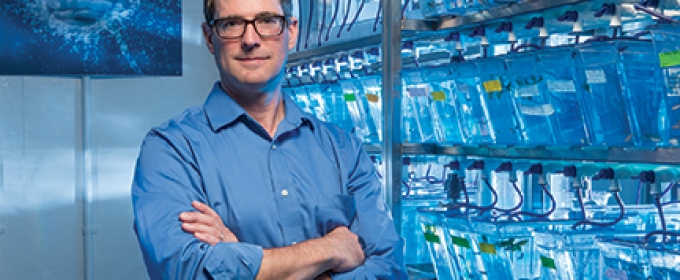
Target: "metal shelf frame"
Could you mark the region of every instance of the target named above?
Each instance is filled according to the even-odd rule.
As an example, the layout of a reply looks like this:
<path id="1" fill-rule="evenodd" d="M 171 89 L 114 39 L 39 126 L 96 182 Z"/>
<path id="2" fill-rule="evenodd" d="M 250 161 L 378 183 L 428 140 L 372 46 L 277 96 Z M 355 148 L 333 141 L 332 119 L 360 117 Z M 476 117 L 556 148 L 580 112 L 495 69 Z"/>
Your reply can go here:
<path id="1" fill-rule="evenodd" d="M 680 148 L 659 148 L 653 149 L 587 146 L 579 147 L 549 147 L 543 146 L 539 147 L 521 146 L 487 146 L 483 145 L 477 146 L 443 145 L 431 144 L 403 144 L 397 148 L 402 155 L 439 155 L 466 156 L 488 158 L 498 158 L 530 160 L 547 160 L 593 162 L 610 163 L 641 163 L 667 165 L 680 165 Z M 378 154 L 382 153 L 381 145 L 367 144 L 365 148 L 369 154 Z"/>

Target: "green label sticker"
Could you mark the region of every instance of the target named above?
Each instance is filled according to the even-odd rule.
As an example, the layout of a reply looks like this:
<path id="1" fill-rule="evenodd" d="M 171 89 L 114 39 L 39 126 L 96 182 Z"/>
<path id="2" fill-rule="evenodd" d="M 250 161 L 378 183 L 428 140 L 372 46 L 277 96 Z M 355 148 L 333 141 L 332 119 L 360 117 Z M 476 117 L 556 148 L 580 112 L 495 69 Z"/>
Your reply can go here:
<path id="1" fill-rule="evenodd" d="M 436 233 L 436 226 L 434 225 L 429 224 L 425 224 L 423 230 L 424 236 L 427 242 L 434 243 L 440 243 L 440 239 L 438 235 Z"/>
<path id="2" fill-rule="evenodd" d="M 493 244 L 485 243 L 480 243 L 479 246 L 480 247 L 480 251 L 484 253 L 496 255 L 496 249 L 494 245 Z"/>
<path id="3" fill-rule="evenodd" d="M 664 52 L 659 54 L 660 63 L 660 67 L 662 68 L 666 68 L 680 65 L 680 50 L 674 50 L 676 51 Z"/>
<path id="4" fill-rule="evenodd" d="M 440 243 L 440 239 L 438 235 L 436 233 L 430 232 L 424 232 L 424 236 L 426 241 L 432 243 Z"/>
<path id="5" fill-rule="evenodd" d="M 434 91 L 430 93 L 434 101 L 445 101 L 446 99 L 446 93 L 443 91 Z"/>
<path id="6" fill-rule="evenodd" d="M 542 266 L 547 268 L 556 270 L 556 267 L 554 259 L 547 257 L 543 256 L 540 256 L 540 258 Z"/>
<path id="7" fill-rule="evenodd" d="M 451 236 L 451 240 L 454 245 L 465 248 L 471 248 L 469 240 L 468 240 L 464 238 L 453 236 Z"/>
<path id="8" fill-rule="evenodd" d="M 343 96 L 346 102 L 349 102 L 356 101 L 356 95 L 352 93 L 345 93 L 347 94 L 343 94 Z"/>

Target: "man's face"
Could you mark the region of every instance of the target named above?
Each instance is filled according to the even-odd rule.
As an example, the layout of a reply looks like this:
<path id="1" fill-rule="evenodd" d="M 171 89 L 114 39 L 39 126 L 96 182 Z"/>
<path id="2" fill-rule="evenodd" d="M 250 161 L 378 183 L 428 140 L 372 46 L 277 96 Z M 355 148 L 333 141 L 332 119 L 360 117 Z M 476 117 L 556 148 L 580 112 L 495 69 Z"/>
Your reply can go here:
<path id="1" fill-rule="evenodd" d="M 221 39 L 212 28 L 204 24 L 203 28 L 209 50 L 215 57 L 220 73 L 223 82 L 230 84 L 244 84 L 248 86 L 254 86 L 260 89 L 267 89 L 277 84 L 282 79 L 282 70 L 289 51 L 294 47 L 297 37 L 297 20 L 293 19 L 286 25 L 282 34 L 274 37 L 261 38 L 255 30 L 252 24 L 247 24 L 245 33 L 241 38 L 231 39 Z M 279 0 L 215 0 L 215 19 L 230 17 L 240 17 L 247 20 L 251 20 L 263 14 L 271 14 L 284 15 L 283 10 Z"/>

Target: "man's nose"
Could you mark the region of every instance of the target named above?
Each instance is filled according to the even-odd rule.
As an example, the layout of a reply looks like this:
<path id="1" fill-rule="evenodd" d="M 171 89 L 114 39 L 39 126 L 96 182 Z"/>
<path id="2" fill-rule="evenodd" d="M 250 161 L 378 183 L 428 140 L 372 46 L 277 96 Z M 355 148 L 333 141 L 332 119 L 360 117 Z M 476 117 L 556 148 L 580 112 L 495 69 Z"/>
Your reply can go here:
<path id="1" fill-rule="evenodd" d="M 249 51 L 260 46 L 261 41 L 261 37 L 260 36 L 255 29 L 254 24 L 247 24 L 245 27 L 245 32 L 242 38 L 241 43 L 242 48 L 246 51 Z"/>

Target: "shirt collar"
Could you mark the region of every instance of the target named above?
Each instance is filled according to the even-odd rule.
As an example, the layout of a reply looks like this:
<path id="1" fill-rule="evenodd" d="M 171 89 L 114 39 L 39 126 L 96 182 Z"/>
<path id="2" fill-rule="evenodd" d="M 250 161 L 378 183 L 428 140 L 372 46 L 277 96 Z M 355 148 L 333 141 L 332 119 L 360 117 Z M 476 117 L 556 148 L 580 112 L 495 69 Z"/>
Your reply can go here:
<path id="1" fill-rule="evenodd" d="M 220 82 L 216 82 L 208 97 L 203 105 L 207 116 L 208 121 L 213 131 L 217 131 L 234 122 L 242 116 L 248 116 L 247 112 L 226 93 L 220 86 Z M 286 114 L 284 117 L 277 130 L 281 130 L 285 131 L 303 125 L 307 125 L 313 130 L 314 128 L 309 114 L 302 111 L 288 95 L 284 93 L 283 95 Z"/>

